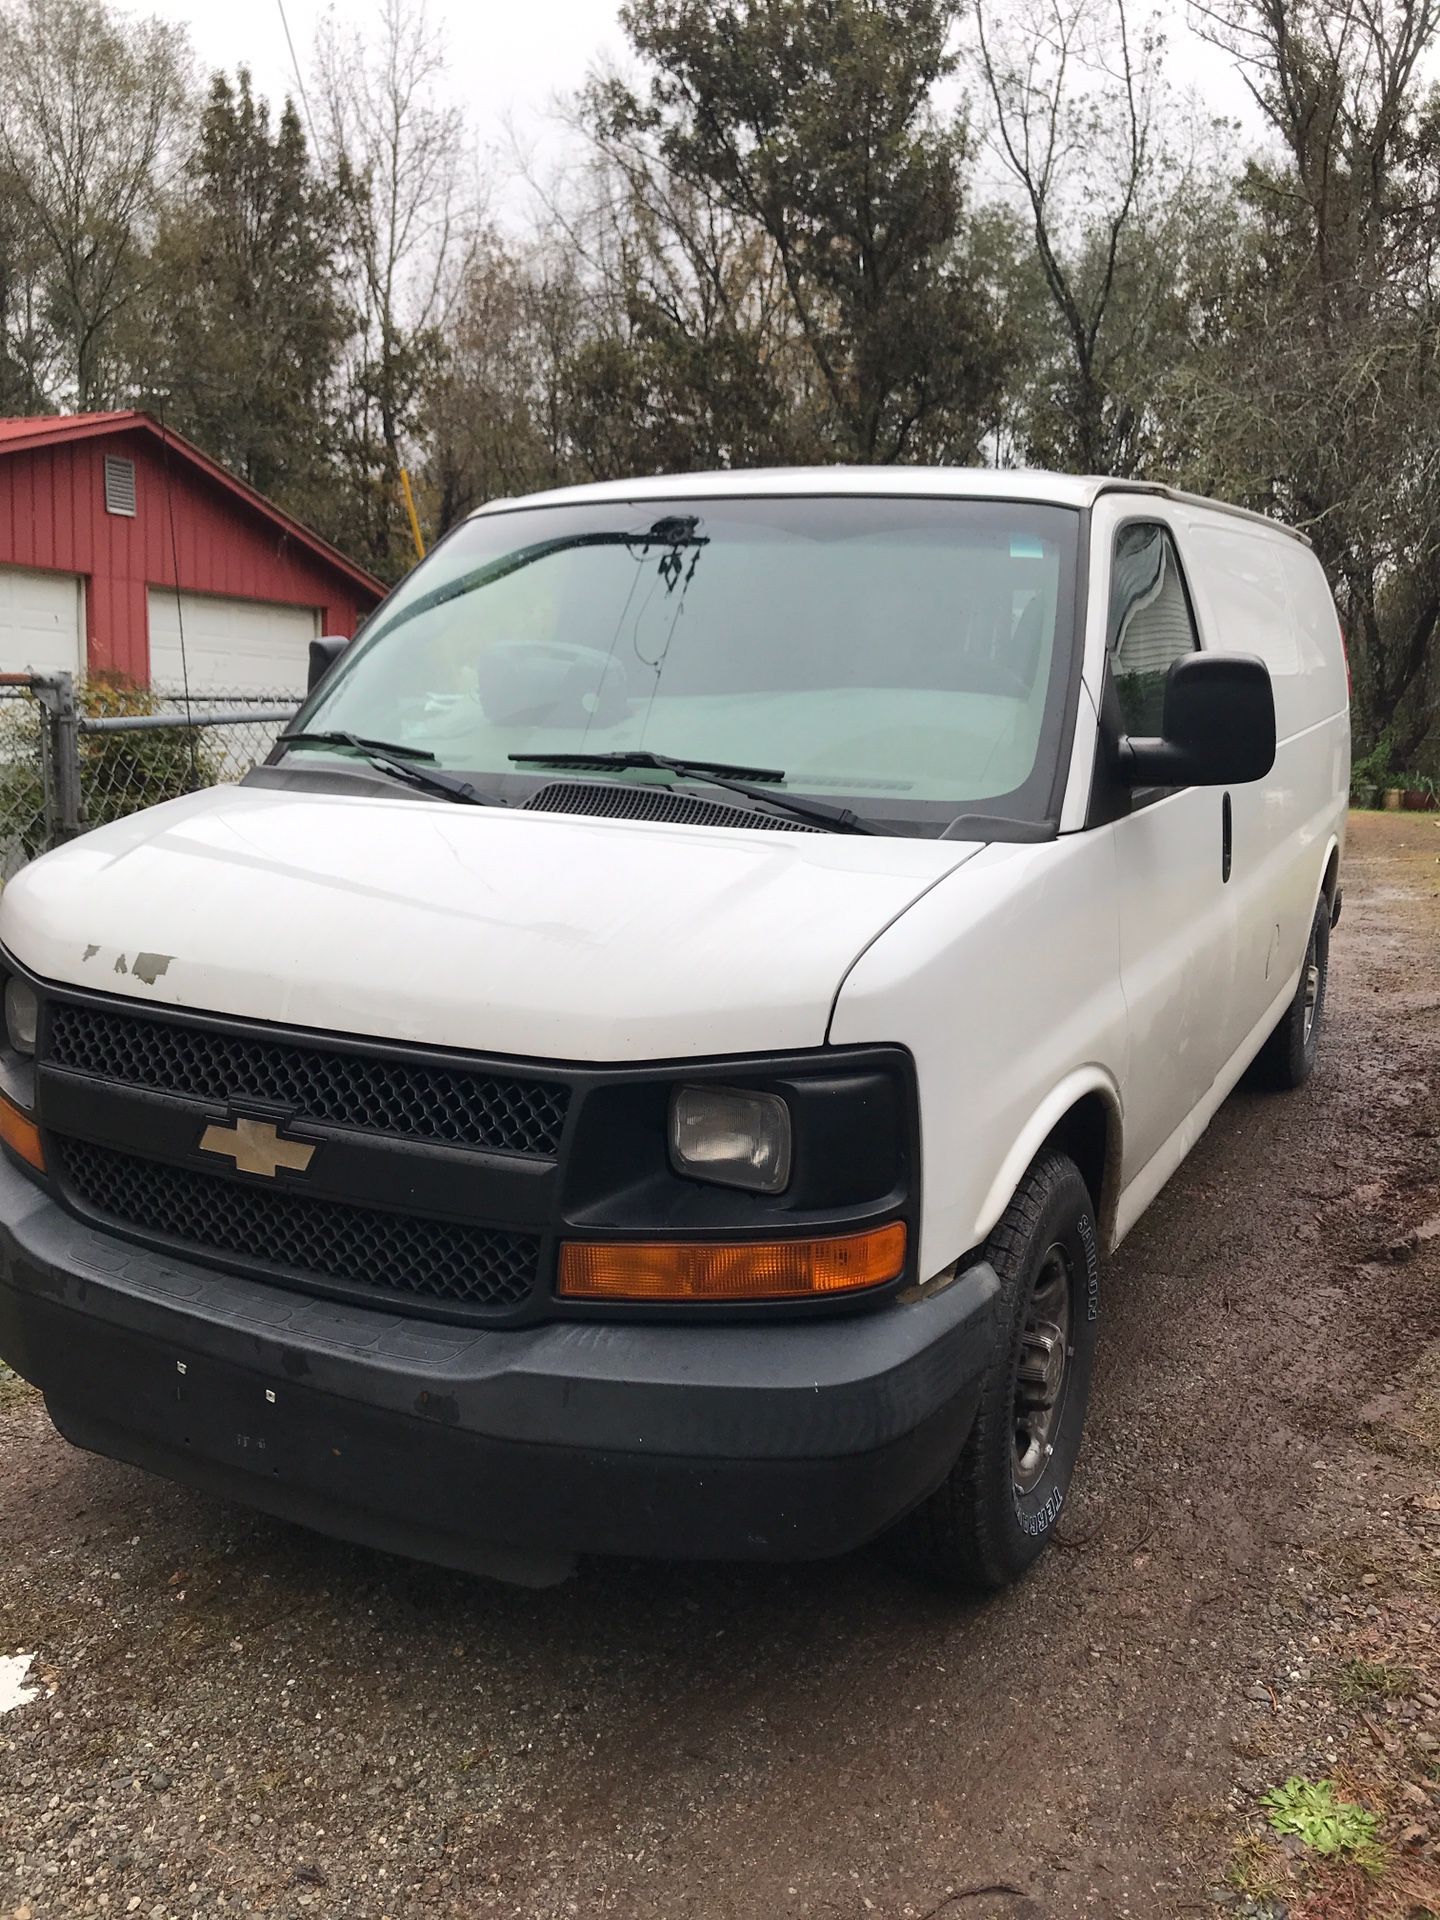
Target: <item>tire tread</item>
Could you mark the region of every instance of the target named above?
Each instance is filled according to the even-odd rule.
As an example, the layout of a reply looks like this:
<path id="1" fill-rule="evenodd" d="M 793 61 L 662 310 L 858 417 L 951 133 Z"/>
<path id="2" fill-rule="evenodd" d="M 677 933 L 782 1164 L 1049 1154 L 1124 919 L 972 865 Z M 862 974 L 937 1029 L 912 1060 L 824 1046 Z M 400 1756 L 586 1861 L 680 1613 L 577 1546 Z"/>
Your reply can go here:
<path id="1" fill-rule="evenodd" d="M 948 1479 L 901 1523 L 894 1538 L 905 1563 L 914 1570 L 943 1583 L 994 1591 L 1016 1577 L 995 1535 L 993 1506 L 982 1483 L 993 1462 L 997 1423 L 1004 1426 L 1003 1443 L 1008 1450 L 1011 1413 L 1010 1370 L 1021 1327 L 1014 1324 L 1004 1366 L 991 1366 L 973 1428 Z M 1000 1326 L 1011 1325 L 1015 1292 L 1025 1278 L 1027 1259 L 1052 1199 L 1067 1188 L 1089 1214 L 1092 1202 L 1076 1164 L 1057 1149 L 1046 1149 L 1037 1157 L 985 1245 L 985 1255 L 1001 1280 Z"/>
<path id="2" fill-rule="evenodd" d="M 1296 994 L 1258 1052 L 1250 1070 L 1251 1085 L 1270 1091 L 1292 1091 L 1304 1084 L 1313 1070 L 1319 1040 L 1322 1034 L 1327 999 L 1330 916 L 1329 900 L 1322 894 L 1313 919 Z M 1305 975 L 1313 940 L 1321 969 L 1320 999 L 1310 1047 L 1306 1048 L 1303 1021 Z"/>

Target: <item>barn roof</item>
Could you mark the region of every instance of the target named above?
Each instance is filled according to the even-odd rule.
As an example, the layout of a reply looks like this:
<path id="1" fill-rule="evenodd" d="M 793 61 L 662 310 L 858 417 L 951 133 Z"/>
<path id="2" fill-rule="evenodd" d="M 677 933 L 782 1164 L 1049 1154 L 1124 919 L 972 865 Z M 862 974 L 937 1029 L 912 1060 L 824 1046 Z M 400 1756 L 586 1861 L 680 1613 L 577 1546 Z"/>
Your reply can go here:
<path id="1" fill-rule="evenodd" d="M 0 456 L 45 448 L 66 442 L 136 432 L 149 436 L 270 522 L 377 601 L 388 591 L 384 583 L 354 563 L 324 539 L 144 410 L 126 410 L 86 414 L 10 417 L 0 417 Z"/>

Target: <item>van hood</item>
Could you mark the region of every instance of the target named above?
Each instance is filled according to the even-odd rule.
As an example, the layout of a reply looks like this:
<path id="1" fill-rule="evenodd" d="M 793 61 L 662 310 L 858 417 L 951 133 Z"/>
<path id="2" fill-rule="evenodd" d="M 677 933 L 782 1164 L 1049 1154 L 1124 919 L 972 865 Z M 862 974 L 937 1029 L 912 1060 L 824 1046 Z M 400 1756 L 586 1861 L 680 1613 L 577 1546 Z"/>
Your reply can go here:
<path id="1" fill-rule="evenodd" d="M 813 1047 L 824 1043 L 834 1000 L 847 969 L 870 942 L 909 905 L 978 850 L 974 843 L 691 827 L 466 807 L 411 799 L 226 787 L 195 794 L 101 828 L 31 864 L 0 894 L 0 944 L 43 979 L 144 1001 L 339 1032 L 554 1061 L 635 1061 Z"/>

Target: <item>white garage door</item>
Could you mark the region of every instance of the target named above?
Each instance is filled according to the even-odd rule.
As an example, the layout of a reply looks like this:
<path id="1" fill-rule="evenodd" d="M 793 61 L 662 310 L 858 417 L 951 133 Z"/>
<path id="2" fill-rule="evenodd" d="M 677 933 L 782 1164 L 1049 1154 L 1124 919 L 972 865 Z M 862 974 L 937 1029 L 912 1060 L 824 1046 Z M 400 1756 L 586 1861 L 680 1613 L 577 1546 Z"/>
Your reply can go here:
<path id="1" fill-rule="evenodd" d="M 273 693 L 300 694 L 306 686 L 309 642 L 318 635 L 317 609 L 183 593 L 178 598 L 173 590 L 151 588 L 149 598 L 150 675 L 152 688 L 169 692 L 180 688 L 187 678 L 190 692 Z M 184 663 L 180 652 L 183 619 Z"/>
<path id="2" fill-rule="evenodd" d="M 79 676 L 84 656 L 83 582 L 75 575 L 0 567 L 0 672 L 65 670 Z"/>

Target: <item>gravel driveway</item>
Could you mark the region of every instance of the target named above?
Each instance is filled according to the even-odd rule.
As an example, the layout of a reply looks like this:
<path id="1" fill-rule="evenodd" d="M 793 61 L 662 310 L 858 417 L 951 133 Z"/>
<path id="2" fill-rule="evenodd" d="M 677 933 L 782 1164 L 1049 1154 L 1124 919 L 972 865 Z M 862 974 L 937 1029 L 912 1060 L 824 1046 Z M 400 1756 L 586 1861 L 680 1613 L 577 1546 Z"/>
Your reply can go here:
<path id="1" fill-rule="evenodd" d="M 33 1653 L 34 1700 L 0 1717 L 0 1916 L 246 1914 L 404 1920 L 412 1916 L 704 1916 L 980 1917 L 1198 1914 L 1220 1901 L 1253 1913 L 1287 1911 L 1243 1890 L 1234 1855 L 1262 1787 L 1292 1770 L 1343 1767 L 1369 1716 L 1407 1765 L 1439 1729 L 1424 1674 L 1383 1710 L 1345 1702 L 1325 1678 L 1350 1633 L 1376 1634 L 1401 1613 L 1440 1639 L 1440 1516 L 1425 1504 L 1440 1462 L 1440 1398 L 1432 1436 L 1422 1384 L 1440 1373 L 1440 828 L 1423 816 L 1356 817 L 1320 1069 L 1299 1096 L 1236 1095 L 1110 1268 L 1090 1439 L 1060 1545 L 1022 1587 L 985 1606 L 957 1604 L 895 1574 L 879 1554 L 793 1571 L 593 1563 L 556 1591 L 517 1592 L 347 1549 L 67 1449 L 33 1396 L 0 1378 L 0 1657 Z M 1421 1770 L 1405 1812 L 1379 1801 L 1393 1857 L 1420 1886 L 1434 1856 L 1440 1791 Z"/>

